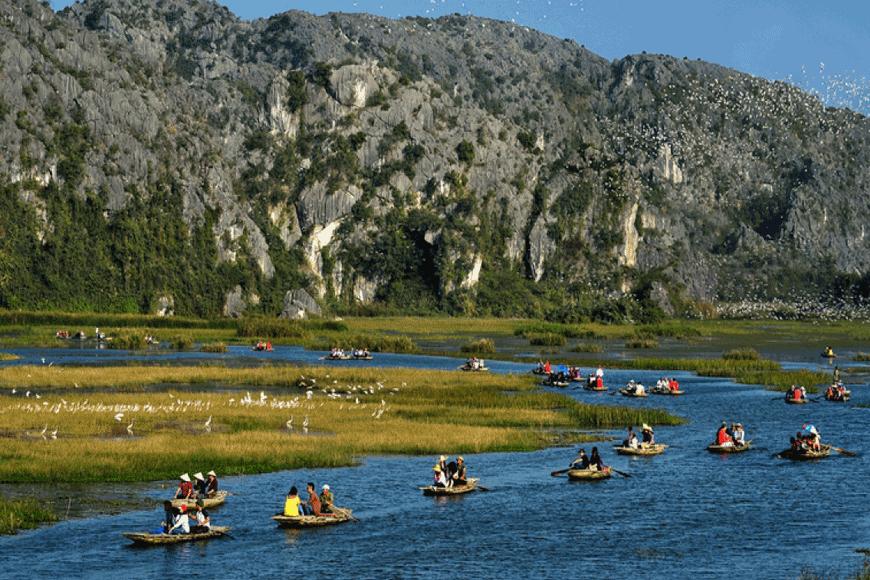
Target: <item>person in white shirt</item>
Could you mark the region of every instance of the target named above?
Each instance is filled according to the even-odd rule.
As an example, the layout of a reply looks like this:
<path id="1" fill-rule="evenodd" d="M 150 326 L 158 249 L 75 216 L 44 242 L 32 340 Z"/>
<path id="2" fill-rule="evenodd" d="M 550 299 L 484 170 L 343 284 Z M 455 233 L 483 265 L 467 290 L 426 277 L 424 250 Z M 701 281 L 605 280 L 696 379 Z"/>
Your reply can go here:
<path id="1" fill-rule="evenodd" d="M 189 519 L 187 513 L 187 508 L 186 504 L 182 504 L 179 509 L 181 513 L 176 517 L 175 524 L 168 531 L 168 533 L 182 533 L 186 534 L 190 533 Z"/>

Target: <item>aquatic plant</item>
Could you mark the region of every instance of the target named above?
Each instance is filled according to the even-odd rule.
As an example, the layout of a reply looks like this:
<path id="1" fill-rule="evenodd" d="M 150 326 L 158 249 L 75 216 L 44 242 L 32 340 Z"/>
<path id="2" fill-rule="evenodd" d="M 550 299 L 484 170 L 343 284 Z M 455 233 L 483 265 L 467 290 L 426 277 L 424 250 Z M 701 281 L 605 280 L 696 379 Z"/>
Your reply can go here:
<path id="1" fill-rule="evenodd" d="M 477 354 L 492 354 L 496 352 L 495 344 L 492 340 L 484 338 L 464 344 L 460 348 L 461 352 Z"/>
<path id="2" fill-rule="evenodd" d="M 59 516 L 44 507 L 34 499 L 27 498 L 13 501 L 0 499 L 0 535 L 16 534 L 19 530 L 36 528 L 41 524 L 60 520 Z"/>

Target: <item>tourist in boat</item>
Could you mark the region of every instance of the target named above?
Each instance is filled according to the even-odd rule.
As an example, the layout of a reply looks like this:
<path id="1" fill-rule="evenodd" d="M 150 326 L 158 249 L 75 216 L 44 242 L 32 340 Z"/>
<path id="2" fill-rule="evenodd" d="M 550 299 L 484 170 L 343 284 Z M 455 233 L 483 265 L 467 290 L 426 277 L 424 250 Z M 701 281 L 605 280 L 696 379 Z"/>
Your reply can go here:
<path id="1" fill-rule="evenodd" d="M 669 380 L 668 385 L 671 391 L 671 392 L 675 392 L 679 391 L 679 384 L 672 376 Z"/>
<path id="2" fill-rule="evenodd" d="M 595 372 L 595 377 L 603 380 L 603 376 L 604 372 L 602 367 L 600 364 Z"/>
<path id="3" fill-rule="evenodd" d="M 642 442 L 644 446 L 650 446 L 655 445 L 654 438 L 654 434 L 653 429 L 646 424 L 643 424 L 641 431 L 642 436 L 643 440 Z"/>
<path id="4" fill-rule="evenodd" d="M 304 515 L 313 515 L 317 516 L 321 515 L 320 503 L 314 483 L 310 482 L 307 485 L 307 492 L 309 495 L 309 500 L 303 505 Z"/>
<path id="5" fill-rule="evenodd" d="M 740 446 L 745 445 L 745 435 L 742 424 L 737 423 L 732 434 L 732 437 L 735 445 Z"/>
<path id="6" fill-rule="evenodd" d="M 462 456 L 458 456 L 455 464 L 455 468 L 450 477 L 451 486 L 462 486 L 467 484 L 467 469 Z"/>
<path id="7" fill-rule="evenodd" d="M 449 483 L 452 473 L 451 466 L 450 468 L 451 463 L 447 455 L 441 455 L 439 458 L 439 467 L 449 485 Z"/>
<path id="8" fill-rule="evenodd" d="M 180 483 L 172 499 L 189 499 L 194 497 L 194 490 L 189 474 L 185 473 L 180 476 Z"/>
<path id="9" fill-rule="evenodd" d="M 600 456 L 597 447 L 593 447 L 589 461 L 589 468 L 595 470 L 602 471 L 606 469 Z"/>
<path id="10" fill-rule="evenodd" d="M 723 421 L 716 435 L 716 445 L 721 446 L 729 446 L 733 445 L 733 440 L 728 432 L 727 427 L 727 423 Z"/>
<path id="11" fill-rule="evenodd" d="M 632 378 L 626 386 L 626 390 L 627 392 L 632 394 L 636 393 L 636 384 L 634 380 Z"/>
<path id="12" fill-rule="evenodd" d="M 285 516 L 298 516 L 305 515 L 300 498 L 298 496 L 298 491 L 296 486 L 292 486 L 285 499 L 283 514 Z"/>
<path id="13" fill-rule="evenodd" d="M 579 453 L 579 457 L 572 462 L 569 469 L 582 469 L 584 470 L 589 469 L 590 462 L 589 457 L 586 457 L 585 450 L 581 448 L 578 453 Z"/>
<path id="14" fill-rule="evenodd" d="M 190 533 L 205 533 L 211 531 L 210 515 L 204 508 L 204 503 L 202 499 L 196 501 L 196 511 L 195 515 L 196 519 L 196 524 L 190 528 Z"/>
<path id="15" fill-rule="evenodd" d="M 207 484 L 204 475 L 200 472 L 194 473 L 194 498 L 199 497 L 205 497 Z"/>
<path id="16" fill-rule="evenodd" d="M 186 504 L 182 504 L 179 508 L 179 513 L 175 520 L 173 526 L 169 529 L 167 533 L 180 533 L 189 534 L 190 530 L 189 519 L 187 513 L 187 508 Z"/>
<path id="17" fill-rule="evenodd" d="M 635 449 L 638 447 L 638 441 L 632 427 L 629 427 L 628 437 L 623 441 L 623 447 Z"/>
<path id="18" fill-rule="evenodd" d="M 635 384 L 635 394 L 639 396 L 641 396 L 645 394 L 645 388 L 643 384 L 639 382 Z"/>
<path id="19" fill-rule="evenodd" d="M 544 367 L 544 373 L 546 374 L 550 374 L 551 372 L 551 366 L 549 361 L 546 361 Z"/>
<path id="20" fill-rule="evenodd" d="M 437 488 L 444 488 L 448 487 L 448 482 L 444 473 L 440 465 L 436 464 L 432 469 L 434 470 L 434 479 L 433 486 Z"/>
<path id="21" fill-rule="evenodd" d="M 814 451 L 818 451 L 821 447 L 819 431 L 811 424 L 805 424 L 802 428 L 803 438 L 808 448 Z"/>
<path id="22" fill-rule="evenodd" d="M 205 490 L 205 495 L 210 498 L 215 496 L 218 491 L 218 481 L 216 475 L 214 471 L 209 471 L 207 474 L 208 478 Z"/>
<path id="23" fill-rule="evenodd" d="M 161 527 L 160 531 L 163 533 L 167 533 L 172 527 L 174 525 L 177 513 L 170 500 L 164 500 L 164 521 Z"/>
<path id="24" fill-rule="evenodd" d="M 330 486 L 327 484 L 323 484 L 320 496 L 319 494 L 319 499 L 321 506 L 321 513 L 324 514 L 329 515 L 333 514 L 334 500 L 334 496 L 330 490 Z"/>

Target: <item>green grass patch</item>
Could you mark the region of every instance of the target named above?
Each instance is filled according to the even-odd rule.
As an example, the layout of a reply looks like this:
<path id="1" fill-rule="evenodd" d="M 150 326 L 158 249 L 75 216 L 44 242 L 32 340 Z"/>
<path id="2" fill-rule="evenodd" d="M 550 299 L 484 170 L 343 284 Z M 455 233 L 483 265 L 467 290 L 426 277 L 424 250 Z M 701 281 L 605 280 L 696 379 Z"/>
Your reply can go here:
<path id="1" fill-rule="evenodd" d="M 568 349 L 572 352 L 589 353 L 600 353 L 604 351 L 603 347 L 598 344 L 594 343 L 579 343 Z"/>
<path id="2" fill-rule="evenodd" d="M 563 346 L 567 344 L 567 339 L 564 335 L 550 332 L 544 332 L 542 333 L 536 333 L 528 335 L 530 345 L 535 346 L 547 346 L 551 347 L 558 346 Z"/>
<path id="3" fill-rule="evenodd" d="M 496 352 L 495 344 L 492 340 L 484 338 L 464 344 L 460 347 L 461 352 L 472 354 L 492 354 Z"/>
<path id="4" fill-rule="evenodd" d="M 35 528 L 42 524 L 56 521 L 60 519 L 56 514 L 46 509 L 35 499 L 25 499 L 9 501 L 0 498 L 0 535 L 10 535 L 22 530 Z"/>

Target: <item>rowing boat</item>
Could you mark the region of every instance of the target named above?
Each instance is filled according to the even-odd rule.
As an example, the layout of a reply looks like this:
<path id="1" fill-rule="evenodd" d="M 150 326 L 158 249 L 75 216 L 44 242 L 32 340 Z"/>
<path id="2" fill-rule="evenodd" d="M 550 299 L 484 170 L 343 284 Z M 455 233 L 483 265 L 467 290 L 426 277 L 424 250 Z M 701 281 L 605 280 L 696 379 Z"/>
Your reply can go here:
<path id="1" fill-rule="evenodd" d="M 807 403 L 809 399 L 803 398 L 794 398 L 786 397 L 784 401 L 788 404 L 803 404 Z"/>
<path id="2" fill-rule="evenodd" d="M 583 387 L 585 390 L 594 391 L 600 392 L 609 390 L 608 389 L 608 387 L 602 385 L 601 387 L 595 386 L 591 386 L 587 384 Z"/>
<path id="3" fill-rule="evenodd" d="M 590 469 L 570 469 L 567 473 L 570 480 L 581 480 L 586 481 L 606 479 L 612 477 L 612 472 L 609 467 L 605 467 L 604 470 Z"/>
<path id="4" fill-rule="evenodd" d="M 639 393 L 636 391 L 631 391 L 626 388 L 622 388 L 617 391 L 624 396 L 641 398 L 644 397 L 648 397 L 648 393 L 645 391 Z"/>
<path id="5" fill-rule="evenodd" d="M 745 451 L 751 449 L 752 447 L 749 443 L 745 443 L 742 445 L 725 445 L 711 444 L 706 448 L 709 452 L 714 453 L 720 454 L 737 453 Z"/>
<path id="6" fill-rule="evenodd" d="M 622 455 L 629 455 L 648 456 L 660 454 L 665 450 L 666 445 L 662 444 L 656 444 L 652 445 L 646 444 L 640 444 L 637 448 L 618 446 L 614 446 L 616 453 Z"/>
<path id="7" fill-rule="evenodd" d="M 431 496 L 461 495 L 475 490 L 479 481 L 479 478 L 468 478 L 466 485 L 446 487 L 436 487 L 433 485 L 418 488 L 426 495 Z"/>
<path id="8" fill-rule="evenodd" d="M 231 528 L 227 526 L 212 526 L 209 532 L 181 534 L 173 534 L 142 532 L 125 532 L 121 534 L 127 538 L 138 544 L 173 544 L 177 543 L 198 541 L 216 538 L 225 536 Z"/>
<path id="9" fill-rule="evenodd" d="M 323 514 L 319 515 L 293 516 L 286 516 L 282 514 L 276 514 L 270 518 L 278 522 L 279 527 L 292 528 L 319 527 L 344 523 L 353 519 L 352 513 L 351 509 L 333 507 L 334 513 L 330 515 Z"/>
<path id="10" fill-rule="evenodd" d="M 846 402 L 850 400 L 850 398 L 848 395 L 844 394 L 843 395 L 838 397 L 834 396 L 828 396 L 826 393 L 825 398 L 825 399 L 832 402 Z"/>
<path id="11" fill-rule="evenodd" d="M 823 458 L 829 456 L 832 448 L 830 445 L 821 445 L 819 451 L 797 450 L 790 448 L 782 451 L 775 456 L 783 459 L 798 460 L 811 460 Z"/>
<path id="12" fill-rule="evenodd" d="M 468 365 L 464 365 L 457 367 L 457 370 L 476 372 L 485 372 L 489 371 L 488 367 L 472 367 Z"/>
<path id="13" fill-rule="evenodd" d="M 212 497 L 204 497 L 198 499 L 202 499 L 204 508 L 211 508 L 222 504 L 226 499 L 228 492 L 224 490 L 220 490 Z M 197 499 L 174 499 L 170 501 L 175 508 L 179 507 L 183 504 L 186 504 L 190 508 L 194 508 L 196 505 Z"/>

